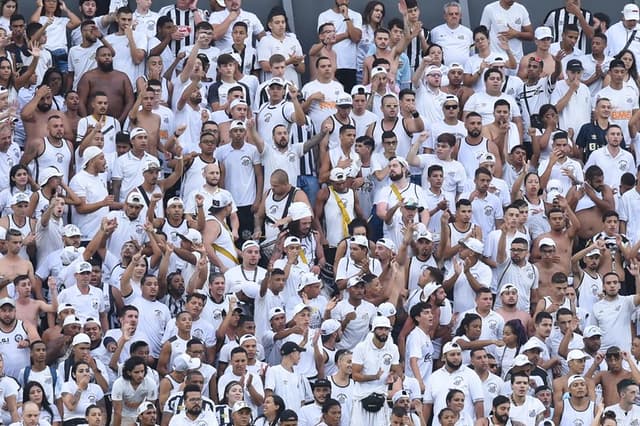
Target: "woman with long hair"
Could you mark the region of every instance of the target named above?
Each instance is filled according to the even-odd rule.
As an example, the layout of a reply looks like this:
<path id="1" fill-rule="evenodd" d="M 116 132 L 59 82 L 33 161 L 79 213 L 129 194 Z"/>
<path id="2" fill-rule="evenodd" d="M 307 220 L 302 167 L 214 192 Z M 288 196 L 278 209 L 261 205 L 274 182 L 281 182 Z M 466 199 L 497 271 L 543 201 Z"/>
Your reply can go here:
<path id="1" fill-rule="evenodd" d="M 46 424 L 47 423 L 53 426 L 60 426 L 62 420 L 57 407 L 50 404 L 42 384 L 36 381 L 29 381 L 23 388 L 22 402 L 30 401 L 38 405 L 40 409 L 40 421 Z"/>
<path id="2" fill-rule="evenodd" d="M 507 53 L 507 57 L 500 53 L 491 50 L 489 31 L 487 27 L 480 25 L 473 30 L 473 37 L 476 53 L 472 55 L 464 66 L 464 85 L 471 88 L 476 92 L 484 90 L 484 86 L 483 73 L 497 57 L 502 57 L 505 63 L 506 68 L 515 69 L 517 65 L 516 59 L 513 55 L 508 46 L 508 42 L 504 39 L 500 39 L 500 45 Z"/>
<path id="3" fill-rule="evenodd" d="M 219 426 L 232 426 L 232 409 L 234 404 L 239 401 L 243 401 L 244 395 L 243 386 L 237 381 L 230 381 L 225 387 L 221 401 L 220 399 L 220 404 L 216 405 L 215 408 Z"/>
<path id="4" fill-rule="evenodd" d="M 30 196 L 33 191 L 33 187 L 37 188 L 30 174 L 29 170 L 25 165 L 17 164 L 10 169 L 9 178 L 9 187 L 1 191 L 0 192 L 0 211 L 3 217 L 12 213 L 13 213 L 11 206 L 13 195 L 17 193 L 22 192 Z"/>
<path id="5" fill-rule="evenodd" d="M 459 389 L 449 389 L 445 399 L 448 408 L 453 411 L 456 417 L 455 426 L 473 426 L 474 424 L 473 419 L 471 419 L 466 415 L 464 410 L 465 400 L 465 395 L 463 391 Z"/>
<path id="6" fill-rule="evenodd" d="M 458 344 L 462 350 L 462 364 L 469 364 L 471 360 L 470 351 L 474 349 L 484 348 L 491 345 L 502 346 L 503 344 L 501 340 L 487 339 L 480 339 L 482 331 L 482 319 L 478 314 L 472 313 L 466 313 L 455 333 L 455 337 L 451 341 Z"/>
<path id="7" fill-rule="evenodd" d="M 61 111 L 66 111 L 65 102 L 63 82 L 63 74 L 56 68 L 48 68 L 44 74 L 42 80 L 42 84 L 48 85 L 51 90 L 52 100 L 52 108 Z"/>
<path id="8" fill-rule="evenodd" d="M 496 360 L 503 379 L 508 371 L 511 367 L 514 358 L 520 353 L 520 349 L 526 342 L 528 338 L 525 328 L 519 319 L 513 319 L 506 322 L 503 331 L 503 338 L 504 346 L 498 349 Z"/>
<path id="9" fill-rule="evenodd" d="M 104 393 L 98 384 L 90 383 L 91 377 L 90 368 L 87 362 L 79 361 L 72 367 L 70 379 L 62 385 L 61 391 L 63 406 L 63 426 L 75 426 L 86 423 L 85 416 L 86 408 L 93 404 L 97 404 L 104 412 Z"/>
<path id="10" fill-rule="evenodd" d="M 364 58 L 369 55 L 369 51 L 374 44 L 374 35 L 375 31 L 383 26 L 383 21 L 385 14 L 385 6 L 381 1 L 373 0 L 366 3 L 362 16 L 362 36 L 360 41 L 358 44 L 358 48 L 356 61 L 357 79 L 358 83 L 362 81 L 363 73 L 363 66 Z"/>
<path id="11" fill-rule="evenodd" d="M 263 414 L 253 421 L 253 426 L 276 426 L 278 425 L 281 413 L 285 410 L 285 403 L 283 399 L 279 396 L 275 394 L 265 397 L 263 405 Z"/>
<path id="12" fill-rule="evenodd" d="M 625 64 L 625 70 L 624 85 L 632 87 L 638 92 L 640 91 L 640 81 L 635 54 L 630 49 L 623 49 L 614 56 L 614 59 L 619 59 Z M 609 86 L 610 82 L 610 77 L 608 73 L 604 78 L 602 86 L 605 87 Z"/>
<path id="13" fill-rule="evenodd" d="M 0 28 L 6 29 L 4 30 L 10 33 L 10 19 L 13 15 L 17 13 L 18 3 L 17 5 L 17 0 L 2 0 L 0 3 Z"/>

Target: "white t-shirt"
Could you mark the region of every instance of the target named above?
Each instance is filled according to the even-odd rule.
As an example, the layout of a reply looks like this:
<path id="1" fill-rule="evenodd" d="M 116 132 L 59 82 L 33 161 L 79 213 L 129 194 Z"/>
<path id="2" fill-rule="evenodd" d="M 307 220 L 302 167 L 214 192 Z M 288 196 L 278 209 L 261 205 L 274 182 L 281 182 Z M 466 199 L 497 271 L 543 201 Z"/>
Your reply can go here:
<path id="1" fill-rule="evenodd" d="M 336 102 L 338 97 L 344 90 L 342 84 L 333 80 L 327 83 L 323 83 L 317 80 L 313 80 L 304 85 L 301 91 L 304 97 L 307 98 L 317 92 L 323 93 L 325 98 L 322 102 L 314 101 L 310 104 L 310 108 L 308 114 L 307 114 L 312 121 L 316 129 L 320 129 L 323 121 L 331 115 L 336 113 Z"/>
<path id="2" fill-rule="evenodd" d="M 239 149 L 235 149 L 230 142 L 216 149 L 214 156 L 225 166 L 225 187 L 232 195 L 234 200 L 238 206 L 247 206 L 252 204 L 255 200 L 256 196 L 255 173 L 254 166 L 261 164 L 260 155 L 254 145 L 245 142 Z"/>
<path id="3" fill-rule="evenodd" d="M 523 27 L 531 25 L 529 14 L 524 5 L 514 2 L 509 9 L 504 9 L 498 0 L 485 6 L 481 17 L 480 24 L 488 28 L 490 32 L 489 38 L 491 42 L 491 49 L 502 53 L 504 58 L 507 54 L 501 48 L 499 44 L 499 33 L 507 30 L 509 26 L 517 31 L 521 31 Z M 518 62 L 523 55 L 523 42 L 517 38 L 513 38 L 508 40 L 509 46 Z"/>
<path id="4" fill-rule="evenodd" d="M 104 396 L 102 389 L 96 384 L 89 382 L 87 390 L 81 392 L 80 398 L 74 410 L 69 410 L 65 404 L 63 404 L 63 420 L 65 421 L 73 419 L 84 418 L 86 409 L 90 405 L 95 404 L 102 400 Z M 61 393 L 64 395 L 65 393 L 74 394 L 78 389 L 76 382 L 71 380 L 62 385 Z"/>
<path id="5" fill-rule="evenodd" d="M 337 62 L 336 69 L 356 69 L 357 45 L 349 37 L 333 45 L 333 49 L 336 53 Z M 326 23 L 333 23 L 337 34 L 346 33 L 348 28 L 343 15 L 334 11 L 333 9 L 329 9 L 318 15 L 318 21 L 317 28 Z M 356 11 L 349 9 L 348 15 L 354 28 L 362 30 L 362 16 Z"/>
<path id="6" fill-rule="evenodd" d="M 462 365 L 457 371 L 450 372 L 444 367 L 437 370 L 430 376 L 427 382 L 423 398 L 424 403 L 433 404 L 433 413 L 439 413 L 442 408 L 446 407 L 446 395 L 451 388 L 456 388 L 461 390 L 465 395 L 465 405 L 463 411 L 470 418 L 475 419 L 474 403 L 484 400 L 484 394 L 481 382 L 479 377 L 475 372 L 466 366 Z M 433 422 L 434 426 L 440 426 L 436 416 Z"/>
<path id="7" fill-rule="evenodd" d="M 601 351 L 605 351 L 612 346 L 617 346 L 620 348 L 631 348 L 631 333 L 629 329 L 629 325 L 633 313 L 636 308 L 633 295 L 623 296 L 619 295 L 613 300 L 602 299 L 593 305 L 593 311 L 590 317 L 590 323 L 599 327 L 603 331 L 602 336 Z"/>
<path id="8" fill-rule="evenodd" d="M 137 417 L 136 408 L 129 408 L 129 404 L 134 403 L 141 404 L 144 400 L 153 401 L 158 398 L 158 387 L 150 376 L 145 376 L 141 384 L 135 389 L 133 387 L 130 381 L 126 380 L 122 377 L 118 378 L 113 384 L 111 395 L 113 401 L 118 401 L 122 402 L 122 417 Z"/>
<path id="9" fill-rule="evenodd" d="M 443 58 L 447 66 L 456 63 L 464 65 L 469 58 L 470 48 L 473 43 L 473 34 L 470 29 L 463 25 L 459 25 L 453 29 L 449 27 L 445 22 L 431 30 L 430 37 L 430 41 L 441 46 L 443 50 Z"/>
<path id="10" fill-rule="evenodd" d="M 245 44 L 252 45 L 252 36 L 257 37 L 260 33 L 264 32 L 264 28 L 260 19 L 255 14 L 242 9 L 240 11 L 238 18 L 230 23 L 227 31 L 223 37 L 216 41 L 216 47 L 222 51 L 226 51 L 231 50 L 233 42 L 232 36 L 233 26 L 236 22 L 245 22 L 248 27 L 248 32 L 249 37 L 245 40 Z M 229 17 L 229 12 L 226 8 L 224 10 L 212 13 L 209 18 L 209 23 L 215 27 Z"/>
<path id="11" fill-rule="evenodd" d="M 113 57 L 113 65 L 114 69 L 121 71 L 128 75 L 132 86 L 135 87 L 135 83 L 138 76 L 143 74 L 144 66 L 144 61 L 139 64 L 134 64 L 130 51 L 129 40 L 126 35 L 118 35 L 114 33 L 105 37 L 107 41 L 111 44 L 113 48 L 118 54 Z M 134 31 L 133 36 L 136 48 L 137 49 L 145 51 L 148 43 L 145 35 L 138 32 Z"/>
<path id="12" fill-rule="evenodd" d="M 406 345 L 405 364 L 405 374 L 409 377 L 415 377 L 410 364 L 410 359 L 417 358 L 419 371 L 424 384 L 431 374 L 433 362 L 433 348 L 430 336 L 424 332 L 421 328 L 415 327 L 407 337 Z"/>

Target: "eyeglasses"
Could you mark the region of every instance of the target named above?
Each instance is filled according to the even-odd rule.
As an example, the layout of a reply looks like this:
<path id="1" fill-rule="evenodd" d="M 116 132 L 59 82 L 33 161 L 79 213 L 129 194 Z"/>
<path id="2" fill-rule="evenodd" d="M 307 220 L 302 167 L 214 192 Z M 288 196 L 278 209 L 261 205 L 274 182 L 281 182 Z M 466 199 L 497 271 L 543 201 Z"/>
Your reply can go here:
<path id="1" fill-rule="evenodd" d="M 458 105 L 444 105 L 444 109 L 449 110 L 453 110 L 458 109 Z"/>

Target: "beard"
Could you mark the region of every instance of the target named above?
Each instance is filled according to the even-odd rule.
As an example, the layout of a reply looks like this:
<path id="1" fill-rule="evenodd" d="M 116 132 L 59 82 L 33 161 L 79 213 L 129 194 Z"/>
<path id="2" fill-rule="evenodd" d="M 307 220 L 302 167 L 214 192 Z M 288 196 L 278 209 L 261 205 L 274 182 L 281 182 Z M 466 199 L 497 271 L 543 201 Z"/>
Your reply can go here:
<path id="1" fill-rule="evenodd" d="M 97 65 L 100 70 L 104 72 L 109 72 L 113 71 L 113 64 L 112 62 L 108 62 L 104 63 L 98 62 Z"/>
<path id="2" fill-rule="evenodd" d="M 481 130 L 475 129 L 474 130 L 468 131 L 468 135 L 472 137 L 477 137 L 481 135 Z"/>
<path id="3" fill-rule="evenodd" d="M 381 335 L 375 334 L 376 339 L 383 343 L 387 341 L 388 339 L 388 335 L 386 334 Z"/>
<path id="4" fill-rule="evenodd" d="M 500 415 L 494 414 L 494 416 L 498 422 L 502 424 L 506 424 L 509 419 L 509 415 Z"/>
<path id="5" fill-rule="evenodd" d="M 52 104 L 43 104 L 39 103 L 38 105 L 37 103 L 37 109 L 41 112 L 45 113 L 51 110 L 52 106 Z"/>
<path id="6" fill-rule="evenodd" d="M 391 181 L 396 182 L 402 179 L 403 175 L 401 174 L 390 174 L 389 177 Z"/>
<path id="7" fill-rule="evenodd" d="M 202 407 L 198 405 L 195 406 L 187 410 L 187 413 L 193 416 L 199 416 L 202 411 Z"/>
<path id="8" fill-rule="evenodd" d="M 457 363 L 458 364 L 448 361 L 450 360 L 445 360 L 446 365 L 451 369 L 456 370 L 460 368 L 462 364 L 462 362 L 461 361 Z"/>

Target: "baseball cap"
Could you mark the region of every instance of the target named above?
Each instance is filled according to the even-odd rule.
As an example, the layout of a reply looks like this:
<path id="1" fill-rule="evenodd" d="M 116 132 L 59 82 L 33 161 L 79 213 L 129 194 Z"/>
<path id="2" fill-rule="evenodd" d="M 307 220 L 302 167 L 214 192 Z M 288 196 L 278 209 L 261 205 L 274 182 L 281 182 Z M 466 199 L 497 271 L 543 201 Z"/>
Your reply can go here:
<path id="1" fill-rule="evenodd" d="M 92 267 L 90 263 L 85 261 L 76 264 L 75 269 L 75 273 L 81 274 L 83 273 L 90 272 L 92 271 Z"/>
<path id="2" fill-rule="evenodd" d="M 173 205 L 179 204 L 184 206 L 184 204 L 183 200 L 179 197 L 176 197 L 178 196 L 170 198 L 167 202 L 167 207 L 169 207 Z"/>
<path id="3" fill-rule="evenodd" d="M 70 325 L 77 325 L 82 326 L 82 323 L 78 317 L 74 315 L 68 315 L 65 319 L 63 323 L 63 327 Z M 1 307 L 2 305 L 0 303 L 0 305 Z"/>
<path id="4" fill-rule="evenodd" d="M 478 254 L 482 254 L 483 253 L 484 245 L 481 241 L 475 238 L 471 237 L 459 241 L 460 245 L 461 244 L 467 248 Z"/>
<path id="5" fill-rule="evenodd" d="M 135 127 L 137 128 L 132 129 L 129 134 L 131 140 L 132 140 L 137 136 L 143 134 L 147 135 L 147 131 L 144 129 L 140 127 Z"/>
<path id="6" fill-rule="evenodd" d="M 525 352 L 530 350 L 534 350 L 536 349 L 541 351 L 544 349 L 542 345 L 539 341 L 538 339 L 530 338 L 521 348 L 521 352 Z"/>
<path id="7" fill-rule="evenodd" d="M 424 287 L 422 291 L 422 295 L 421 299 L 425 300 L 429 298 L 435 291 L 441 287 L 443 287 L 439 284 L 434 282 L 428 282 Z"/>
<path id="8" fill-rule="evenodd" d="M 297 303 L 293 309 L 291 314 L 292 318 L 296 316 L 297 314 L 301 313 L 304 309 L 311 311 L 311 307 L 310 306 L 303 303 Z"/>
<path id="9" fill-rule="evenodd" d="M 145 165 L 143 166 L 142 171 L 143 173 L 149 171 L 160 170 L 161 168 L 159 162 L 155 160 L 149 160 L 151 161 L 147 161 Z"/>
<path id="10" fill-rule="evenodd" d="M 581 360 L 586 358 L 588 357 L 582 350 L 578 349 L 574 349 L 569 352 L 567 356 L 567 361 L 577 360 Z"/>
<path id="11" fill-rule="evenodd" d="M 201 364 L 201 360 L 198 358 L 193 358 L 187 354 L 183 353 L 178 356 L 174 359 L 173 366 L 174 370 L 181 372 L 198 369 Z"/>
<path id="12" fill-rule="evenodd" d="M 292 245 L 300 245 L 301 243 L 300 239 L 297 237 L 293 236 L 289 236 L 285 239 L 284 244 L 284 246 L 285 248 Z"/>
<path id="13" fill-rule="evenodd" d="M 14 307 L 16 306 L 15 301 L 13 298 L 9 297 L 5 297 L 1 299 L 0 300 L 0 307 L 6 305 L 4 304 L 9 304 L 13 306 Z"/>
<path id="14" fill-rule="evenodd" d="M 312 389 L 321 388 L 327 388 L 331 389 L 332 386 L 330 381 L 326 379 L 319 379 L 312 383 L 311 382 L 311 387 Z"/>
<path id="15" fill-rule="evenodd" d="M 482 153 L 479 158 L 479 162 L 480 164 L 486 162 L 491 162 L 495 163 L 496 160 L 494 155 L 491 153 L 486 151 Z"/>
<path id="16" fill-rule="evenodd" d="M 597 326 L 595 325 L 590 325 L 585 328 L 583 332 L 583 337 L 587 338 L 591 338 L 595 336 L 602 336 L 603 334 L 602 330 Z"/>
<path id="17" fill-rule="evenodd" d="M 282 314 L 285 314 L 285 312 L 283 308 L 279 307 L 273 307 L 275 308 L 271 308 L 269 312 L 269 318 L 270 320 L 275 316 Z"/>
<path id="18" fill-rule="evenodd" d="M 144 204 L 142 197 L 139 193 L 135 192 L 132 192 L 127 196 L 126 201 L 127 204 L 134 205 L 143 206 Z"/>
<path id="19" fill-rule="evenodd" d="M 298 420 L 298 416 L 296 412 L 290 409 L 285 409 L 280 415 L 280 422 L 287 421 L 296 421 Z"/>
<path id="20" fill-rule="evenodd" d="M 69 237 L 80 236 L 83 234 L 82 233 L 78 227 L 79 226 L 77 226 L 73 224 L 69 224 L 64 226 L 63 231 L 63 236 L 65 237 Z"/>
<path id="21" fill-rule="evenodd" d="M 249 248 L 254 247 L 260 248 L 260 247 L 259 243 L 253 240 L 248 240 L 244 242 L 241 247 L 241 251 L 243 251 Z"/>
<path id="22" fill-rule="evenodd" d="M 87 148 L 86 148 L 83 153 L 82 158 L 83 159 L 82 168 L 86 168 L 87 164 L 94 158 L 95 158 L 104 152 L 99 147 L 95 146 L 91 146 Z"/>
<path id="23" fill-rule="evenodd" d="M 543 238 L 539 241 L 538 246 L 540 248 L 544 246 L 556 247 L 556 244 L 554 240 L 548 237 L 544 237 L 546 238 Z"/>
<path id="24" fill-rule="evenodd" d="M 366 284 L 364 280 L 362 280 L 362 278 L 358 276 L 354 276 L 349 279 L 347 283 L 347 288 L 350 288 L 359 285 L 364 285 Z"/>
<path id="25" fill-rule="evenodd" d="M 350 93 L 351 95 L 352 96 L 360 94 L 369 94 L 369 91 L 365 86 L 361 85 L 354 85 Z"/>
<path id="26" fill-rule="evenodd" d="M 504 58 L 500 56 L 495 56 L 491 62 L 492 67 L 493 66 L 495 66 L 499 64 L 505 65 L 505 60 Z"/>
<path id="27" fill-rule="evenodd" d="M 136 412 L 137 416 L 139 416 L 145 412 L 152 409 L 155 410 L 156 408 L 153 402 L 149 401 L 144 401 L 137 407 Z"/>
<path id="28" fill-rule="evenodd" d="M 640 20 L 640 11 L 637 5 L 632 3 L 630 3 L 625 5 L 622 12 L 625 21 L 626 20 Z"/>
<path id="29" fill-rule="evenodd" d="M 211 198 L 212 202 L 212 206 L 216 208 L 222 208 L 232 204 L 232 199 L 230 195 L 225 191 L 217 191 Z"/>
<path id="30" fill-rule="evenodd" d="M 515 357 L 512 362 L 511 367 L 511 368 L 516 367 L 521 367 L 527 365 L 533 365 L 526 355 L 522 354 L 520 354 Z"/>
<path id="31" fill-rule="evenodd" d="M 385 68 L 381 66 L 377 66 L 371 70 L 371 78 L 372 78 L 378 75 L 387 75 L 387 72 Z"/>
<path id="32" fill-rule="evenodd" d="M 518 289 L 514 284 L 508 283 L 501 288 L 501 289 L 499 293 L 500 295 L 507 291 L 511 290 L 515 290 L 517 294 L 518 293 Z"/>
<path id="33" fill-rule="evenodd" d="M 232 409 L 232 413 L 235 413 L 245 409 L 250 410 L 252 410 L 251 409 L 245 401 L 241 400 L 235 402 Z"/>
<path id="34" fill-rule="evenodd" d="M 573 383 L 574 383 L 578 381 L 586 381 L 584 377 L 580 375 L 573 375 L 568 378 L 568 382 L 567 383 L 569 388 Z"/>
<path id="35" fill-rule="evenodd" d="M 572 59 L 567 62 L 566 69 L 569 71 L 578 72 L 583 70 L 583 66 L 581 61 L 577 59 Z"/>
<path id="36" fill-rule="evenodd" d="M 63 311 L 69 309 L 73 309 L 75 312 L 75 308 L 72 304 L 68 303 L 64 303 L 66 304 L 59 304 L 58 308 L 57 309 L 57 314 L 59 314 Z"/>
<path id="37" fill-rule="evenodd" d="M 385 316 L 377 316 L 375 317 L 374 317 L 371 325 L 371 329 L 374 330 L 377 328 L 384 328 L 391 329 L 391 324 L 389 319 Z"/>
<path id="38" fill-rule="evenodd" d="M 557 197 L 562 195 L 562 193 L 560 190 L 554 189 L 550 189 L 552 190 L 547 190 L 546 202 L 550 204 L 553 203 L 556 198 Z"/>
<path id="39" fill-rule="evenodd" d="M 458 351 L 462 351 L 461 347 L 456 343 L 454 342 L 447 342 L 443 347 L 442 352 L 443 356 L 449 352 Z"/>
<path id="40" fill-rule="evenodd" d="M 238 342 L 238 343 L 240 346 L 244 343 L 251 340 L 255 340 L 257 343 L 257 338 L 252 334 L 246 334 L 242 336 L 241 336 Z"/>
<path id="41" fill-rule="evenodd" d="M 101 328 L 103 328 L 102 327 L 98 319 L 91 317 L 89 317 L 84 320 L 84 325 L 86 328 L 86 325 L 91 323 L 96 324 Z"/>
<path id="42" fill-rule="evenodd" d="M 80 334 L 75 335 L 72 341 L 72 346 L 75 346 L 79 344 L 90 344 L 91 342 L 90 338 L 87 334 L 83 333 L 78 333 Z"/>
<path id="43" fill-rule="evenodd" d="M 268 83 L 268 86 L 274 85 L 278 85 L 283 87 L 285 86 L 285 82 L 282 78 L 276 77 L 274 77 L 270 79 Z"/>
<path id="44" fill-rule="evenodd" d="M 238 53 L 235 52 L 230 54 L 230 56 L 239 64 L 243 63 L 242 62 L 242 59 Z"/>
<path id="45" fill-rule="evenodd" d="M 394 160 L 397 161 L 407 170 L 409 169 L 409 165 L 407 161 L 404 157 L 398 156 L 396 156 L 392 161 Z"/>
<path id="46" fill-rule="evenodd" d="M 396 315 L 397 312 L 395 307 L 392 303 L 388 302 L 384 302 L 378 306 L 377 311 L 378 315 L 386 317 Z"/>
<path id="47" fill-rule="evenodd" d="M 311 272 L 304 272 L 306 273 L 302 273 L 301 277 L 296 289 L 298 292 L 308 285 L 316 284 L 321 282 L 320 278 L 315 274 Z"/>
<path id="48" fill-rule="evenodd" d="M 352 100 L 351 95 L 350 95 L 346 93 L 340 93 L 337 98 L 336 102 L 336 106 L 352 106 Z"/>
<path id="49" fill-rule="evenodd" d="M 597 255 L 600 256 L 601 254 L 600 249 L 599 249 L 596 247 L 595 247 L 585 255 L 585 257 L 589 257 Z"/>
<path id="50" fill-rule="evenodd" d="M 181 239 L 187 241 L 189 241 L 194 244 L 201 244 L 202 242 L 202 236 L 200 232 L 195 229 L 191 228 L 189 228 L 185 234 L 179 233 L 175 234 Z"/>
<path id="51" fill-rule="evenodd" d="M 414 241 L 418 241 L 421 239 L 425 239 L 432 242 L 434 239 L 432 234 L 423 223 L 419 223 L 417 227 L 417 232 L 414 233 Z"/>
<path id="52" fill-rule="evenodd" d="M 408 196 L 404 199 L 403 204 L 403 206 L 408 209 L 417 209 L 419 206 L 418 202 L 416 198 L 412 196 Z"/>
<path id="53" fill-rule="evenodd" d="M 231 101 L 229 108 L 230 110 L 234 108 L 239 105 L 243 105 L 248 106 L 247 102 L 243 99 L 241 98 L 237 98 Z"/>
<path id="54" fill-rule="evenodd" d="M 448 94 L 450 95 L 446 95 L 445 100 L 444 98 L 443 105 L 447 102 L 454 102 L 457 104 L 459 104 L 459 98 L 455 95 L 454 95 Z"/>
<path id="55" fill-rule="evenodd" d="M 553 36 L 551 28 L 550 28 L 546 26 L 540 26 L 535 29 L 534 35 L 536 40 L 542 40 L 546 38 L 552 38 Z"/>
<path id="56" fill-rule="evenodd" d="M 290 341 L 288 341 L 283 344 L 280 350 L 281 355 L 284 356 L 289 355 L 295 352 L 302 352 L 306 351 L 306 349 L 302 347 L 301 347 L 295 343 Z"/>
<path id="57" fill-rule="evenodd" d="M 40 172 L 40 177 L 38 183 L 40 186 L 44 186 L 52 177 L 63 177 L 63 173 L 53 166 L 51 166 L 44 168 L 45 169 Z"/>
<path id="58" fill-rule="evenodd" d="M 397 249 L 395 244 L 391 239 L 387 238 L 380 238 L 376 243 L 388 249 L 394 253 L 396 253 Z"/>
<path id="59" fill-rule="evenodd" d="M 338 321 L 334 319 L 330 319 L 323 321 L 320 328 L 321 335 L 325 336 L 333 334 L 341 328 L 341 323 Z"/>
<path id="60" fill-rule="evenodd" d="M 231 124 L 229 130 L 239 129 L 246 130 L 246 126 L 244 122 L 240 120 L 235 120 L 231 122 Z"/>
<path id="61" fill-rule="evenodd" d="M 304 218 L 310 217 L 314 216 L 309 205 L 303 202 L 293 202 L 289 207 L 288 214 L 292 219 L 294 221 L 300 220 Z"/>
<path id="62" fill-rule="evenodd" d="M 19 192 L 13 195 L 11 205 L 16 205 L 20 203 L 29 203 L 30 199 L 29 195 L 23 192 Z"/>
<path id="63" fill-rule="evenodd" d="M 329 179 L 332 181 L 337 182 L 342 182 L 346 181 L 347 177 L 347 174 L 345 170 L 339 167 L 336 167 L 331 170 Z"/>
<path id="64" fill-rule="evenodd" d="M 608 348 L 605 354 L 606 356 L 611 355 L 615 355 L 620 354 L 621 351 L 619 347 L 617 346 L 612 346 Z"/>
<path id="65" fill-rule="evenodd" d="M 428 66 L 425 71 L 425 76 L 433 74 L 436 74 L 441 75 L 442 73 L 441 67 L 432 65 L 430 66 Z"/>
<path id="66" fill-rule="evenodd" d="M 394 404 L 399 400 L 403 398 L 405 398 L 410 399 L 410 395 L 407 391 L 403 389 L 403 390 L 397 392 L 393 395 L 392 399 L 392 403 Z"/>
<path id="67" fill-rule="evenodd" d="M 362 235 L 355 235 L 350 237 L 349 242 L 351 244 L 356 244 L 364 247 L 368 247 L 369 246 L 369 242 L 366 236 Z"/>

